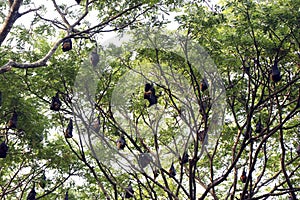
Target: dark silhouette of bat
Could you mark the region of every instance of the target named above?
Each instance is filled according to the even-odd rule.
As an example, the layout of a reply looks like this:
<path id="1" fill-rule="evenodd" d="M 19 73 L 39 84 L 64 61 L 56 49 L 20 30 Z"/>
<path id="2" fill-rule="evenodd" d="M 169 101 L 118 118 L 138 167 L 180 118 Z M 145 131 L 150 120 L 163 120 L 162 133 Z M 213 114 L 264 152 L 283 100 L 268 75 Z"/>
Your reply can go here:
<path id="1" fill-rule="evenodd" d="M 278 68 L 277 63 L 275 63 L 272 67 L 271 74 L 270 76 L 271 80 L 275 82 L 276 83 L 280 81 L 281 80 L 281 76 L 280 71 Z"/>
<path id="2" fill-rule="evenodd" d="M 261 133 L 264 127 L 263 126 L 261 122 L 261 121 L 260 117 L 258 121 L 256 124 L 255 132 L 257 133 Z"/>
<path id="3" fill-rule="evenodd" d="M 68 191 L 66 191 L 64 200 L 69 200 L 68 195 Z"/>
<path id="4" fill-rule="evenodd" d="M 300 156 L 300 144 L 299 144 L 296 149 L 297 154 Z"/>
<path id="5" fill-rule="evenodd" d="M 204 78 L 203 78 L 200 83 L 200 90 L 203 92 L 208 89 L 208 83 L 206 79 Z"/>
<path id="6" fill-rule="evenodd" d="M 81 0 L 75 0 L 79 6 L 79 3 L 80 5 Z"/>
<path id="7" fill-rule="evenodd" d="M 46 185 L 46 177 L 44 172 L 41 177 L 41 179 L 39 183 L 39 185 L 42 186 L 40 187 L 44 189 Z"/>
<path id="8" fill-rule="evenodd" d="M 65 132 L 64 136 L 65 134 L 65 138 L 72 138 L 73 137 L 72 133 L 73 129 L 73 122 L 71 118 L 70 118 L 67 128 L 65 131 Z"/>
<path id="9" fill-rule="evenodd" d="M 62 46 L 62 51 L 64 52 L 68 51 L 72 49 L 72 42 L 70 38 L 68 38 L 64 40 Z"/>
<path id="10" fill-rule="evenodd" d="M 147 107 L 153 106 L 151 105 L 157 104 L 157 100 L 158 98 L 155 93 L 155 89 L 153 85 L 154 84 L 146 83 L 145 86 L 144 99 L 147 99 L 149 102 L 149 106 Z"/>
<path id="11" fill-rule="evenodd" d="M 17 126 L 18 116 L 16 112 L 14 111 L 10 119 L 9 120 L 7 125 L 9 129 L 16 128 Z"/>
<path id="12" fill-rule="evenodd" d="M 27 197 L 27 200 L 35 200 L 36 199 L 35 196 L 36 196 L 35 185 L 33 185 L 33 187 L 29 193 Z"/>
<path id="13" fill-rule="evenodd" d="M 189 162 L 189 155 L 187 151 L 186 150 L 183 154 L 182 159 L 181 157 L 180 163 L 181 165 L 185 164 Z"/>
<path id="14" fill-rule="evenodd" d="M 134 191 L 132 187 L 131 182 L 130 182 L 128 186 L 125 190 L 125 198 L 132 198 L 134 195 Z"/>
<path id="15" fill-rule="evenodd" d="M 246 172 L 244 168 L 241 176 L 240 177 L 240 181 L 241 179 L 242 183 L 245 183 L 247 179 Z"/>
<path id="16" fill-rule="evenodd" d="M 176 176 L 176 172 L 173 162 L 172 163 L 172 164 L 169 170 L 169 173 L 170 177 L 175 177 Z"/>
<path id="17" fill-rule="evenodd" d="M 126 144 L 126 143 L 125 139 L 123 135 L 121 135 L 117 141 L 117 146 L 118 150 L 123 150 L 125 148 Z"/>
<path id="18" fill-rule="evenodd" d="M 0 145 L 0 158 L 6 158 L 8 149 L 9 149 L 5 142 L 2 142 Z"/>
<path id="19" fill-rule="evenodd" d="M 59 98 L 59 96 L 58 91 L 55 96 L 52 97 L 51 105 L 50 106 L 50 110 L 57 111 L 59 111 L 62 104 Z"/>

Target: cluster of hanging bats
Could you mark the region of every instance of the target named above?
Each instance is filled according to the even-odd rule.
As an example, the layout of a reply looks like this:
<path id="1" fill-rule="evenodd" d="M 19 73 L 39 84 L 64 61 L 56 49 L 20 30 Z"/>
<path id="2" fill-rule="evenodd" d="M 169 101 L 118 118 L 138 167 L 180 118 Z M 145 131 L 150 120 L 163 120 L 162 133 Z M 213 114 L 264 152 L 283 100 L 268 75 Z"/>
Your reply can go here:
<path id="1" fill-rule="evenodd" d="M 144 99 L 148 100 L 149 104 L 149 107 L 154 105 L 158 103 L 158 97 L 155 93 L 155 89 L 153 84 L 147 83 L 146 82 L 144 92 Z M 59 111 L 62 105 L 62 103 L 59 97 L 58 91 L 52 98 L 50 106 L 50 110 L 55 111 Z M 275 64 L 272 68 L 270 74 L 270 78 L 275 84 L 281 80 L 281 75 L 277 65 Z M 7 124 L 7 129 L 17 129 L 18 115 L 16 111 L 14 111 L 11 116 Z M 139 158 L 139 165 L 144 169 L 151 161 L 151 157 L 147 154 L 141 154 Z M 64 133 L 65 138 L 73 138 L 73 122 L 71 117 Z M 126 141 L 124 135 L 121 135 L 116 142 L 116 146 L 118 150 L 123 150 L 126 146 Z M 72 42 L 71 38 L 63 40 L 62 47 L 63 53 L 72 49 Z M 7 154 L 9 148 L 5 142 L 0 143 L 0 158 L 6 158 Z M 99 56 L 96 51 L 92 51 L 90 57 L 91 64 L 96 67 L 99 62 Z M 130 182 L 128 186 L 125 190 L 125 198 L 132 198 L 134 195 L 134 191 Z M 189 162 L 189 155 L 185 151 L 180 160 L 180 164 L 183 165 Z M 27 196 L 27 200 L 35 200 L 36 193 L 34 184 L 33 187 Z M 260 118 L 256 125 L 255 132 L 260 134 L 264 127 L 261 122 Z M 204 91 L 208 89 L 208 84 L 205 78 L 200 83 L 200 90 Z M 176 172 L 173 162 L 168 172 L 170 177 L 176 177 Z M 247 175 L 245 169 L 243 169 L 240 179 L 242 183 L 246 183 L 247 179 Z M 44 189 L 46 182 L 46 177 L 44 173 L 39 184 Z M 296 150 L 297 153 L 300 157 L 300 143 Z M 159 173 L 157 169 L 153 176 L 157 177 Z M 0 91 L 0 107 L 1 105 L 2 97 L 2 93 Z M 64 199 L 68 200 L 68 191 L 67 191 Z M 80 0 L 76 0 L 77 3 L 80 4 Z M 300 106 L 299 99 L 297 106 Z M 248 196 L 247 192 L 245 195 Z"/>

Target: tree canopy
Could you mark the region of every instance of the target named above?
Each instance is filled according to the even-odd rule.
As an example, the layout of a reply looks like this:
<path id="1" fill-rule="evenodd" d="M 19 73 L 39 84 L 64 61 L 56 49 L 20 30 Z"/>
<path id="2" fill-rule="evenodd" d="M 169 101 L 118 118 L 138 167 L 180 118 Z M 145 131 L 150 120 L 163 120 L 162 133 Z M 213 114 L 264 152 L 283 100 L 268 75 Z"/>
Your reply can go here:
<path id="1" fill-rule="evenodd" d="M 204 0 L 194 1 L 183 0 L 113 1 L 78 0 L 68 2 L 49 0 L 42 3 L 34 0 L 9 0 L 0 2 L 1 24 L 0 39 L 0 199 L 211 199 L 298 199 L 300 195 L 300 49 L 300 12 L 300 1 L 289 0 L 265 1 L 244 0 L 240 1 L 230 0 L 214 2 Z M 176 30 L 169 30 L 170 25 L 177 26 Z"/>

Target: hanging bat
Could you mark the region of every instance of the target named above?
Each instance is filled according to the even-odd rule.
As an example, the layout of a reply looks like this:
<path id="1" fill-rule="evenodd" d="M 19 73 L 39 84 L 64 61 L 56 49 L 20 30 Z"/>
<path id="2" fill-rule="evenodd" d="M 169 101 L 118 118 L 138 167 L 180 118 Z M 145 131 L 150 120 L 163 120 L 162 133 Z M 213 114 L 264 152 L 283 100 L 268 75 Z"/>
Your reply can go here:
<path id="1" fill-rule="evenodd" d="M 258 121 L 256 124 L 255 132 L 257 133 L 261 133 L 264 127 L 263 126 L 261 122 L 261 121 L 260 117 Z"/>
<path id="2" fill-rule="evenodd" d="M 27 197 L 27 200 L 35 200 L 36 198 L 35 199 L 36 194 L 35 187 L 33 184 L 33 187 L 29 193 Z"/>
<path id="3" fill-rule="evenodd" d="M 79 6 L 79 3 L 80 5 L 81 0 L 75 0 Z"/>
<path id="4" fill-rule="evenodd" d="M 296 149 L 297 154 L 300 156 L 300 144 L 299 144 Z"/>
<path id="5" fill-rule="evenodd" d="M 95 132 L 99 132 L 100 130 L 100 117 L 98 116 L 96 120 L 92 123 L 92 128 Z"/>
<path id="6" fill-rule="evenodd" d="M 90 61 L 94 68 L 95 67 L 96 67 L 99 62 L 99 55 L 97 54 L 97 50 L 95 49 L 91 52 L 90 57 Z"/>
<path id="7" fill-rule="evenodd" d="M 241 179 L 242 183 L 245 183 L 247 179 L 246 172 L 244 168 L 241 176 L 240 177 L 240 181 Z"/>
<path id="8" fill-rule="evenodd" d="M 150 163 L 152 160 L 151 156 L 147 153 L 141 153 L 143 154 L 139 154 L 138 159 L 139 166 L 143 169 L 149 164 L 150 164 Z"/>
<path id="9" fill-rule="evenodd" d="M 204 78 L 203 78 L 200 83 L 200 90 L 203 92 L 208 89 L 208 83 L 206 79 Z"/>
<path id="10" fill-rule="evenodd" d="M 62 51 L 64 52 L 68 51 L 72 49 L 72 42 L 70 38 L 68 38 L 64 40 L 62 46 Z"/>
<path id="11" fill-rule="evenodd" d="M 42 175 L 39 183 L 40 187 L 44 189 L 46 185 L 46 177 L 44 172 L 43 175 Z"/>
<path id="12" fill-rule="evenodd" d="M 271 80 L 275 82 L 276 83 L 280 81 L 281 79 L 280 70 L 279 70 L 276 62 L 272 67 L 271 74 L 270 76 Z"/>
<path id="13" fill-rule="evenodd" d="M 5 142 L 2 142 L 0 145 L 0 158 L 6 158 L 8 149 L 9 149 Z"/>
<path id="14" fill-rule="evenodd" d="M 173 162 L 172 163 L 172 164 L 169 170 L 169 176 L 171 177 L 175 177 L 176 176 L 176 172 Z"/>
<path id="15" fill-rule="evenodd" d="M 73 129 L 73 123 L 72 118 L 70 118 L 67 128 L 65 131 L 65 135 L 64 133 L 65 137 L 66 138 L 72 138 L 73 137 L 72 133 Z"/>
<path id="16" fill-rule="evenodd" d="M 126 145 L 126 141 L 123 135 L 121 135 L 117 141 L 117 149 L 119 150 L 123 150 L 124 149 Z"/>
<path id="17" fill-rule="evenodd" d="M 9 129 L 16 128 L 17 126 L 18 116 L 16 112 L 14 111 L 10 119 L 9 120 L 7 125 Z"/>
<path id="18" fill-rule="evenodd" d="M 183 154 L 182 159 L 181 157 L 180 163 L 181 165 L 185 164 L 189 162 L 189 155 L 187 151 L 186 150 Z"/>
<path id="19" fill-rule="evenodd" d="M 59 111 L 62 104 L 59 98 L 59 96 L 58 91 L 55 96 L 52 97 L 51 105 L 50 106 L 50 110 L 57 111 Z"/>
<path id="20" fill-rule="evenodd" d="M 130 198 L 134 197 L 134 191 L 132 187 L 131 182 L 130 181 L 129 184 L 127 188 L 125 190 L 125 198 Z"/>
<path id="21" fill-rule="evenodd" d="M 151 105 L 157 104 L 157 98 L 158 98 L 155 94 L 155 90 L 153 84 L 147 83 L 145 85 L 144 99 L 147 99 L 149 102 L 149 106 L 147 107 L 153 106 Z"/>
<path id="22" fill-rule="evenodd" d="M 68 195 L 68 191 L 66 191 L 64 200 L 69 200 Z"/>

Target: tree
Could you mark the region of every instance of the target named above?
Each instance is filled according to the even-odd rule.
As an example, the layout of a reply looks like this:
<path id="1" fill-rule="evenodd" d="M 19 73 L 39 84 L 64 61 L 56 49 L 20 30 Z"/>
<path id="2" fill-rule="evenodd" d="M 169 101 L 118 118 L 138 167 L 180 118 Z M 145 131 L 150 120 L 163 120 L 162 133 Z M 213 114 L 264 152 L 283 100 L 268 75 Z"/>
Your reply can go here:
<path id="1" fill-rule="evenodd" d="M 16 0 L 2 7 L 2 16 L 8 16 L 0 32 L 1 44 L 1 82 L 0 89 L 2 93 L 1 116 L 1 138 L 9 147 L 7 157 L 1 160 L 1 199 L 25 198 L 35 183 L 37 198 L 58 199 L 68 191 L 70 199 L 118 199 L 133 195 L 137 199 L 221 199 L 264 199 L 268 198 L 285 199 L 289 196 L 295 200 L 299 194 L 299 154 L 295 151 L 299 143 L 299 108 L 300 104 L 299 89 L 299 12 L 289 12 L 291 6 L 299 9 L 299 2 L 278 0 L 275 4 L 250 1 L 229 1 L 213 7 L 206 2 L 164 1 L 139 1 L 109 2 L 87 1 L 66 5 L 50 1 L 60 17 L 45 18 L 45 7 L 33 7 L 33 2 Z M 107 31 L 118 31 L 131 36 L 131 41 L 120 46 L 99 44 L 98 34 Z M 162 15 L 175 9 L 182 12 L 175 18 L 180 25 L 179 34 L 163 29 L 166 22 Z M 34 12 L 31 29 L 15 24 L 15 19 Z M 57 93 L 62 103 L 60 111 L 49 111 L 51 99 Z M 95 47 L 100 58 L 97 65 L 89 64 L 88 55 Z M 97 10 L 100 23 L 91 25 L 87 17 L 91 10 Z M 14 110 L 18 115 L 17 128 L 7 128 L 7 124 Z M 73 119 L 73 138 L 63 138 L 70 118 Z M 59 48 L 66 39 L 72 39 L 73 50 L 62 52 Z M 274 76 L 279 67 L 281 79 L 275 82 L 271 79 L 272 71 Z M 116 148 L 116 141 L 125 144 L 123 151 Z M 149 107 L 148 95 L 158 100 Z M 146 83 L 152 83 L 155 90 L 143 88 Z M 26 10 L 23 14 L 18 14 L 21 6 Z M 9 6 L 11 14 L 4 15 Z M 209 87 L 205 91 L 204 83 Z M 227 105 L 226 112 L 222 109 Z"/>

